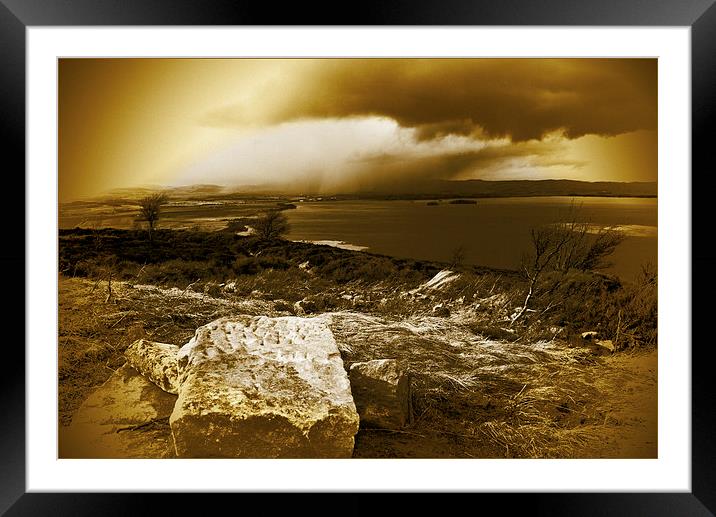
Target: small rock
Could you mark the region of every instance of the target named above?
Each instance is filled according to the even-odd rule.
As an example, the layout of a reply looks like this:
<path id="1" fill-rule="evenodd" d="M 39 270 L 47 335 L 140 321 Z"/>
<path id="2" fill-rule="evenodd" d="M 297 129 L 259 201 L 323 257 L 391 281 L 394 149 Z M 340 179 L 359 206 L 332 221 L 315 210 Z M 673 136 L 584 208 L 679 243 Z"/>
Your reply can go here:
<path id="1" fill-rule="evenodd" d="M 596 342 L 596 345 L 598 345 L 610 351 L 610 352 L 614 352 L 616 349 L 612 341 L 613 340 L 601 340 Z"/>
<path id="2" fill-rule="evenodd" d="M 586 331 L 588 332 L 584 332 L 581 334 L 581 338 L 586 341 L 590 341 L 594 340 L 598 337 L 598 333 L 595 331 Z"/>
<path id="3" fill-rule="evenodd" d="M 449 317 L 451 313 L 449 309 L 442 304 L 437 304 L 439 305 L 434 306 L 432 310 L 434 316 L 441 317 Z"/>
<path id="4" fill-rule="evenodd" d="M 292 309 L 293 307 L 293 311 L 296 315 L 301 316 L 305 315 L 305 312 L 299 300 L 293 304 Z"/>
<path id="5" fill-rule="evenodd" d="M 178 384 L 177 354 L 180 348 L 174 345 L 149 341 L 145 339 L 140 339 L 131 344 L 124 353 L 128 363 L 135 369 L 160 388 L 168 393 L 177 394 Z"/>
<path id="6" fill-rule="evenodd" d="M 307 299 L 302 300 L 298 301 L 294 304 L 294 309 L 297 314 L 301 315 L 308 314 L 312 314 L 318 312 L 318 309 L 316 303 L 312 301 Z"/>
<path id="7" fill-rule="evenodd" d="M 400 369 L 395 359 L 382 359 L 355 363 L 351 365 L 349 376 L 355 404 L 362 424 L 369 427 L 375 427 L 387 429 L 399 429 L 412 422 L 412 406 L 410 382 L 409 374 Z"/>

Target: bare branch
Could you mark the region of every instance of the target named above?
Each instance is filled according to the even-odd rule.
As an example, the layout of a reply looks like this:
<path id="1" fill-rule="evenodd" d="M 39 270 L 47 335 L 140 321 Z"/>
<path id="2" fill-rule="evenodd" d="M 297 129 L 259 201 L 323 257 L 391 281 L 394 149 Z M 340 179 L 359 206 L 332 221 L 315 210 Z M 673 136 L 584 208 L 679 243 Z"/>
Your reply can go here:
<path id="1" fill-rule="evenodd" d="M 256 234 L 261 240 L 270 240 L 279 238 L 288 232 L 290 228 L 287 217 L 279 210 L 270 210 L 260 215 L 255 224 L 254 227 Z"/>
<path id="2" fill-rule="evenodd" d="M 139 220 L 146 221 L 148 226 L 148 230 L 150 239 L 153 243 L 153 230 L 160 216 L 162 207 L 168 200 L 166 194 L 162 193 L 156 193 L 142 198 L 139 202 L 140 209 Z"/>
<path id="3" fill-rule="evenodd" d="M 528 285 L 523 305 L 512 318 L 511 325 L 521 317 L 528 309 L 528 305 L 534 295 L 537 283 L 542 273 L 548 270 L 565 272 L 574 269 L 585 271 L 605 268 L 610 265 L 607 259 L 625 238 L 624 232 L 614 227 L 597 227 L 584 220 L 580 216 L 581 207 L 572 202 L 559 223 L 530 229 L 532 247 L 531 260 L 523 257 L 522 266 Z"/>

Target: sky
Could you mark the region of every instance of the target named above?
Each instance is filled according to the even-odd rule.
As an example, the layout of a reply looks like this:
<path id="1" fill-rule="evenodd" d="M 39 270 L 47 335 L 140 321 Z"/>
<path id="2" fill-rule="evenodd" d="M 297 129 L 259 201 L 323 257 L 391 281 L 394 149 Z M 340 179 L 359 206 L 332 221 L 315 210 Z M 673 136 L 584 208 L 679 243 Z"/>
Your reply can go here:
<path id="1" fill-rule="evenodd" d="M 296 193 L 350 193 L 378 189 L 409 190 L 412 183 L 428 180 L 574 179 L 588 181 L 657 181 L 657 61 L 653 59 L 60 59 L 59 64 L 58 176 L 60 202 L 97 196 L 116 188 L 213 184 L 236 188 L 265 186 L 278 191 Z"/>

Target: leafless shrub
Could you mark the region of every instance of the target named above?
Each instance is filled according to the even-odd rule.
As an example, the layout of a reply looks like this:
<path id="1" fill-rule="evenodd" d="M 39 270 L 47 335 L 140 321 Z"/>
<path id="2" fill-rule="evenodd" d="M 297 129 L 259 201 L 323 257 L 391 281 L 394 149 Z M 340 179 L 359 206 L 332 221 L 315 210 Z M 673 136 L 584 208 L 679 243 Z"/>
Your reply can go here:
<path id="1" fill-rule="evenodd" d="M 254 227 L 257 237 L 262 240 L 270 240 L 279 238 L 287 233 L 290 228 L 287 217 L 280 210 L 269 210 L 260 215 L 254 224 Z"/>
<path id="2" fill-rule="evenodd" d="M 147 222 L 148 231 L 150 242 L 153 242 L 153 234 L 155 226 L 160 216 L 162 206 L 168 201 L 166 194 L 162 193 L 156 193 L 142 198 L 139 202 L 140 209 L 139 220 Z"/>
<path id="3" fill-rule="evenodd" d="M 606 268 L 611 265 L 607 260 L 625 238 L 625 234 L 619 229 L 607 226 L 598 227 L 581 218 L 581 207 L 572 203 L 560 222 L 531 229 L 531 252 L 522 259 L 522 270 L 528 282 L 528 286 L 524 302 L 512 319 L 512 324 L 523 316 L 534 293 L 537 282 L 545 271 L 556 271 L 564 273 L 571 270 L 587 271 Z"/>

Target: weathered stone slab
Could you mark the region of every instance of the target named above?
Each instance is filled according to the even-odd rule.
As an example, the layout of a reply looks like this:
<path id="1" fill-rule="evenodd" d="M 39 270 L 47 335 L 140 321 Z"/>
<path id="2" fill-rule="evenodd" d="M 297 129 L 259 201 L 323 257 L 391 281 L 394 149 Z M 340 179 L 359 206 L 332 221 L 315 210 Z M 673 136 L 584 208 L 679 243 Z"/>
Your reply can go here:
<path id="1" fill-rule="evenodd" d="M 319 318 L 281 317 L 276 318 L 242 316 L 234 318 L 223 318 L 199 328 L 191 340 L 179 351 L 179 397 L 170 421 L 177 457 L 301 458 L 351 457 L 359 421 L 351 393 L 350 386 L 336 342 L 325 322 Z"/>
<path id="2" fill-rule="evenodd" d="M 69 427 L 60 429 L 62 436 L 59 456 L 63 458 L 157 458 L 173 456 L 170 431 L 167 421 L 173 409 L 177 397 L 164 391 L 146 379 L 127 363 L 114 373 L 107 381 L 88 397 L 75 414 Z"/>
<path id="3" fill-rule="evenodd" d="M 124 354 L 129 364 L 136 370 L 163 390 L 174 394 L 178 393 L 178 382 L 177 355 L 180 347 L 174 345 L 139 339 L 127 348 Z"/>
<path id="4" fill-rule="evenodd" d="M 388 429 L 399 429 L 412 422 L 412 405 L 409 375 L 401 369 L 395 359 L 382 359 L 351 364 L 350 372 L 350 381 L 355 404 L 363 426 Z"/>

